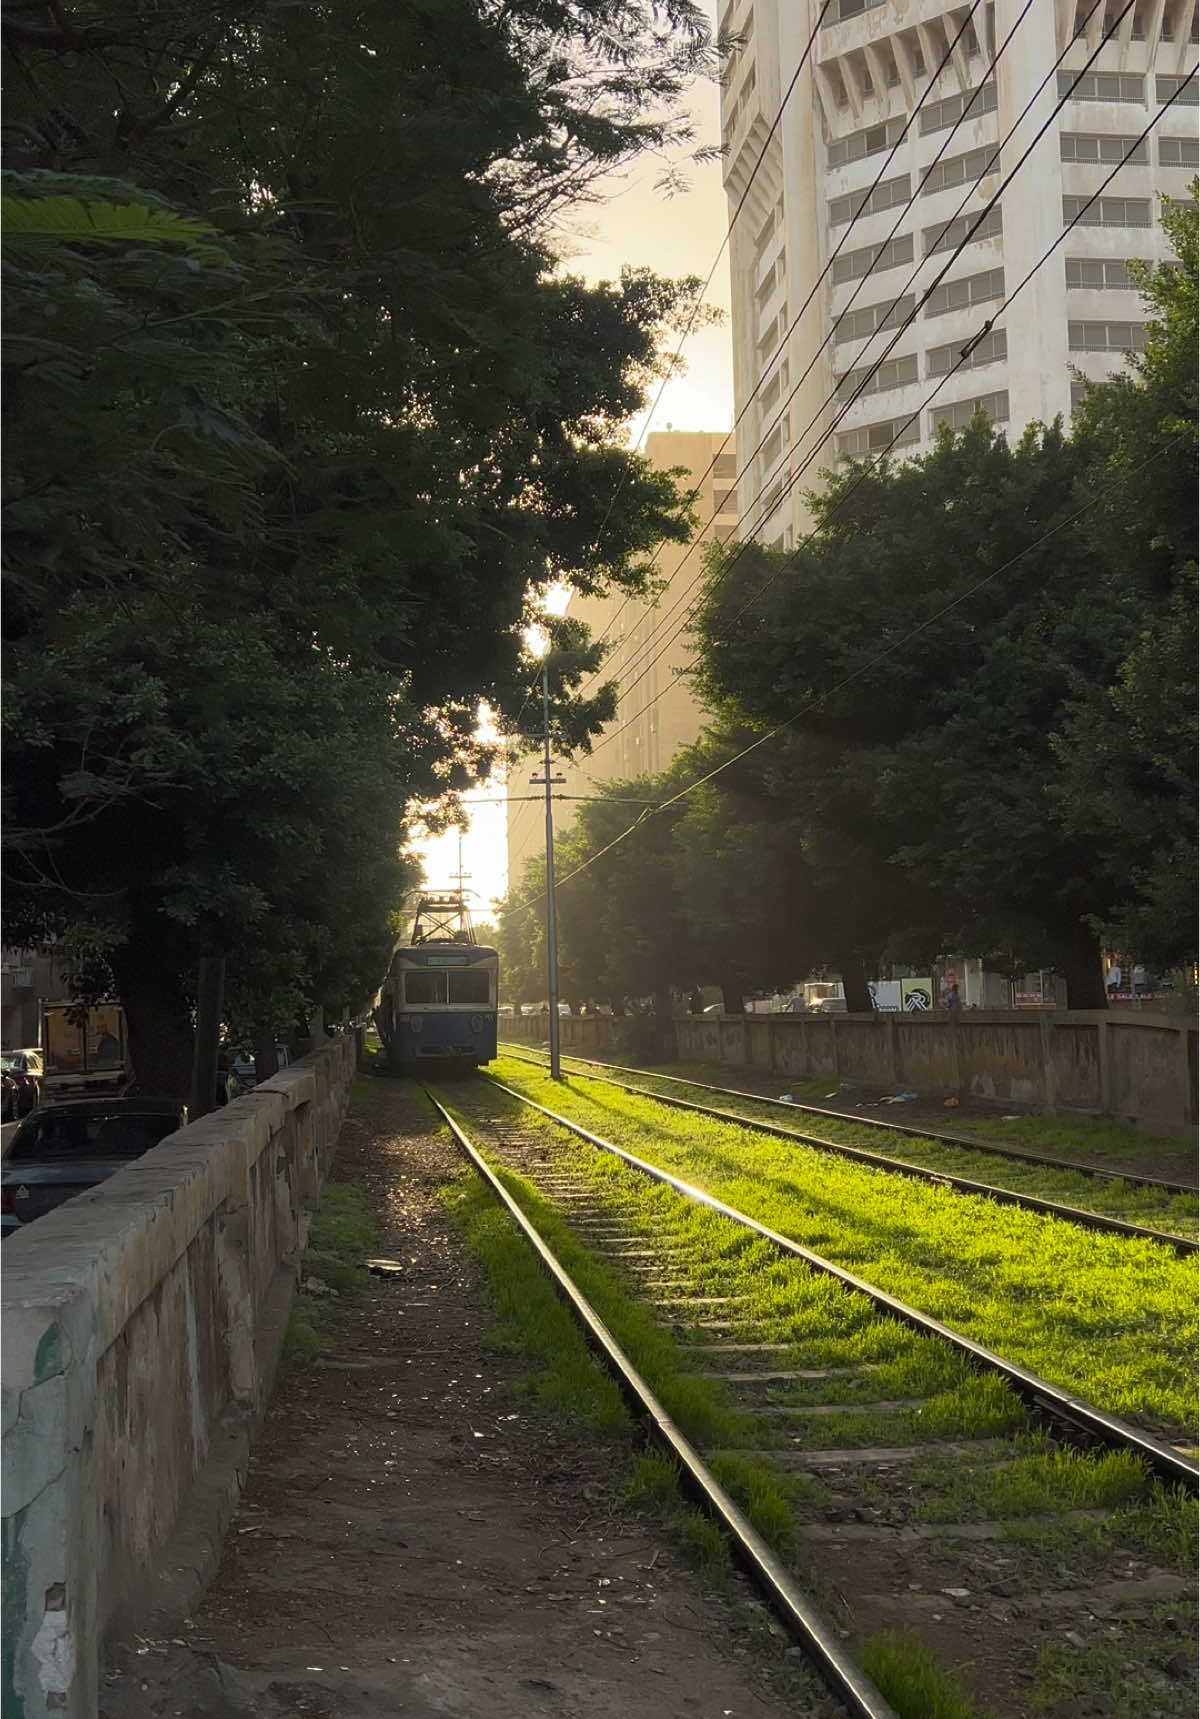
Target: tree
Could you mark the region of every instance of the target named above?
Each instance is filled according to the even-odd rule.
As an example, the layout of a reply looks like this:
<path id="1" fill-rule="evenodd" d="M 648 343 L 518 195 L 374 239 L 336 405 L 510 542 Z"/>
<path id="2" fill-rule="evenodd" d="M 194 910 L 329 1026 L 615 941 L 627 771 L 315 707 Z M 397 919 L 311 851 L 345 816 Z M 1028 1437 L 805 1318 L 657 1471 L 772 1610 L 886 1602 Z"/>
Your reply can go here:
<path id="1" fill-rule="evenodd" d="M 1058 810 L 1066 827 L 1095 845 L 1112 903 L 1097 919 L 1107 942 L 1137 958 L 1163 966 L 1192 961 L 1198 941 L 1196 839 L 1197 818 L 1196 547 L 1198 310 L 1197 213 L 1194 189 L 1190 207 L 1163 206 L 1163 223 L 1173 242 L 1178 263 L 1153 267 L 1128 265 L 1143 292 L 1149 314 L 1144 351 L 1130 356 L 1130 372 L 1088 390 L 1075 429 L 1086 461 L 1082 484 L 1101 500 L 1082 526 L 1101 578 L 1123 595 L 1129 620 L 1122 657 L 1109 684 L 1075 680 L 1056 746 L 1059 767 Z"/>
<path id="2" fill-rule="evenodd" d="M 980 418 L 957 438 L 944 431 L 934 452 L 902 466 L 847 464 L 811 502 L 816 532 L 793 557 L 737 545 L 715 555 L 699 622 L 698 689 L 720 721 L 780 730 L 762 748 L 780 814 L 798 820 L 796 852 L 811 869 L 825 938 L 908 958 L 966 946 L 1064 970 L 1072 1006 L 1105 1006 L 1098 947 L 1101 934 L 1150 959 L 1190 961 L 1195 945 L 1195 779 L 1196 211 L 1167 211 L 1180 265 L 1138 273 L 1151 308 L 1146 347 L 1129 374 L 1089 390 L 1075 433 L 1032 425 L 1013 448 Z"/>
<path id="3" fill-rule="evenodd" d="M 979 420 L 957 438 L 945 433 L 934 452 L 903 467 L 854 465 L 835 475 L 826 494 L 811 497 L 817 532 L 793 558 L 753 549 L 716 565 L 700 619 L 702 693 L 717 707 L 764 726 L 788 721 L 802 773 L 791 785 L 791 803 L 811 806 L 823 832 L 811 846 L 837 919 L 850 922 L 871 881 L 900 867 L 914 889 L 885 891 L 884 902 L 914 914 L 909 924 L 892 922 L 890 941 L 911 946 L 936 936 L 935 946 L 1041 948 L 1065 969 L 1076 1006 L 1103 1004 L 1097 943 L 1086 917 L 1098 905 L 1096 872 L 1089 846 L 1056 824 L 1048 791 L 1056 768 L 1049 738 L 1076 669 L 1115 662 L 1120 628 L 1112 604 L 1090 587 L 1083 540 L 1064 529 L 1080 459 L 1059 429 L 1029 431 L 1014 449 Z"/>
<path id="4" fill-rule="evenodd" d="M 448 0 L 418 10 L 383 4 L 228 9 L 183 0 L 148 10 L 121 0 L 103 14 L 12 7 L 3 14 L 11 67 L 10 273 L 6 464 L 8 935 L 75 951 L 82 982 L 118 985 L 143 1082 L 180 1091 L 192 971 L 199 953 L 234 952 L 234 1013 L 331 1005 L 374 988 L 404 872 L 404 807 L 462 787 L 490 761 L 475 735 L 479 698 L 513 722 L 527 693 L 521 634 L 541 587 L 566 575 L 581 589 L 645 589 L 649 548 L 686 532 L 688 514 L 671 481 L 613 443 L 661 365 L 659 341 L 693 309 L 697 287 L 637 273 L 594 289 L 557 271 L 545 224 L 606 165 L 682 138 L 675 98 L 708 54 L 706 29 L 687 0 L 654 14 L 637 2 L 489 8 Z M 571 710 L 581 672 L 559 677 L 556 721 L 578 741 L 602 720 L 605 697 Z"/>

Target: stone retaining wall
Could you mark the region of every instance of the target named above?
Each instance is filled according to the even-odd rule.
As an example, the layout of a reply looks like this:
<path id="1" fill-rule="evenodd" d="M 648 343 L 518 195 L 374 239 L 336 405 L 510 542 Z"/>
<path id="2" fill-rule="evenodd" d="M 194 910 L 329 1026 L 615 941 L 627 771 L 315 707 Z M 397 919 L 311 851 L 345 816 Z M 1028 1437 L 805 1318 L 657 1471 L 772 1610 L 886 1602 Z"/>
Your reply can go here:
<path id="1" fill-rule="evenodd" d="M 673 1022 L 679 1059 L 754 1067 L 784 1077 L 846 1080 L 1034 1108 L 1050 1114 L 1081 1112 L 1108 1116 L 1164 1132 L 1181 1132 L 1196 1124 L 1197 1029 L 1191 1019 L 1149 1012 L 972 1010 L 923 1014 L 687 1016 Z M 620 1058 L 623 1021 L 606 1016 L 563 1017 L 560 1023 L 563 1051 Z M 501 1021 L 502 1037 L 543 1043 L 548 1035 L 548 1018 L 534 1015 Z"/>
<path id="2" fill-rule="evenodd" d="M 5 1719 L 91 1719 L 97 1709 L 100 1646 L 108 1633 L 134 1627 L 178 1592 L 197 1592 L 211 1571 L 236 1494 L 250 1433 L 268 1397 L 308 1223 L 332 1157 L 355 1069 L 356 1038 L 342 1034 L 229 1106 L 181 1130 L 97 1189 L 44 1216 L 3 1245 L 3 1568 L 5 1628 L 0 1700 Z"/>

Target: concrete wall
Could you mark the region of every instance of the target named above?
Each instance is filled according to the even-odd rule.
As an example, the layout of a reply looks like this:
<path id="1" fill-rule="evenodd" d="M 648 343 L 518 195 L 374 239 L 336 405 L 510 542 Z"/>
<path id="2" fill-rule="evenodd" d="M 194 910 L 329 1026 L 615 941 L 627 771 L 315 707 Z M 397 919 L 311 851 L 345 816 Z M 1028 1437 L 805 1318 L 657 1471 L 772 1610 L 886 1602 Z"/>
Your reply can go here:
<path id="1" fill-rule="evenodd" d="M 136 1626 L 177 1592 L 194 1596 L 212 1569 L 234 1501 L 252 1427 L 265 1406 L 294 1285 L 295 1266 L 346 1109 L 356 1050 L 354 1035 L 341 1035 L 233 1104 L 180 1131 L 90 1194 L 71 1201 L 5 1243 L 3 1261 L 3 1570 L 5 1625 L 0 1703 L 6 1719 L 91 1719 L 97 1708 L 100 1645 L 106 1633 Z"/>
<path id="2" fill-rule="evenodd" d="M 975 1010 L 926 1014 L 697 1016 L 674 1021 L 679 1058 L 688 1061 L 736 1064 L 763 1070 L 784 1077 L 846 1079 L 866 1084 L 971 1097 L 1005 1106 L 1017 1104 L 1051 1113 L 1083 1112 L 1106 1115 L 1165 1132 L 1186 1130 L 1196 1122 L 1197 1029 L 1191 1019 L 1149 1012 Z M 620 1019 L 588 1016 L 561 1019 L 563 1051 L 612 1057 L 622 1043 Z M 501 1022 L 502 1036 L 542 1043 L 548 1034 L 547 1017 L 529 1016 Z"/>

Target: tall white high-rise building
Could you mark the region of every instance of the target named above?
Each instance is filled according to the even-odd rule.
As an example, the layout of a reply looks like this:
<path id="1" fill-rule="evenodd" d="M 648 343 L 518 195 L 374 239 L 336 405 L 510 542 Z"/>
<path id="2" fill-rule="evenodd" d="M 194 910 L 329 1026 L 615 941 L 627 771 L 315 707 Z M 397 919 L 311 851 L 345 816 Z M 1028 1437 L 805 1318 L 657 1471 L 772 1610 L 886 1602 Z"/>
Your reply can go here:
<path id="1" fill-rule="evenodd" d="M 853 218 L 971 10 L 939 0 L 832 0 L 773 137 L 769 132 L 821 12 L 821 0 L 726 0 L 720 23 L 740 43 L 727 68 L 722 107 L 726 188 L 732 213 L 750 187 L 730 240 L 741 534 L 787 549 L 807 528 L 803 492 L 841 454 L 871 456 L 896 441 L 897 458 L 927 450 L 941 421 L 961 427 L 978 407 L 1013 430 L 1070 413 L 1078 375 L 1099 381 L 1143 343 L 1145 310 L 1122 265 L 1128 258 L 1159 260 L 1170 253 L 1159 223 L 1158 194 L 1182 199 L 1197 169 L 1196 0 L 1044 0 L 1036 0 L 1018 24 L 1023 0 L 993 0 L 977 8 L 862 214 Z M 1005 297 L 1037 262 L 1175 91 L 1180 98 L 927 408 L 921 404 Z M 1008 189 L 835 429 L 837 414 L 1045 121 L 1051 124 Z M 1093 66 L 1056 116 L 1054 106 L 1101 42 Z M 803 313 L 801 309 L 844 234 L 844 245 Z M 788 482 L 819 446 L 805 478 Z M 1065 47 L 1061 70 L 1037 90 Z M 992 74 L 986 69 L 1014 26 Z M 1018 126 L 994 164 L 995 146 Z"/>

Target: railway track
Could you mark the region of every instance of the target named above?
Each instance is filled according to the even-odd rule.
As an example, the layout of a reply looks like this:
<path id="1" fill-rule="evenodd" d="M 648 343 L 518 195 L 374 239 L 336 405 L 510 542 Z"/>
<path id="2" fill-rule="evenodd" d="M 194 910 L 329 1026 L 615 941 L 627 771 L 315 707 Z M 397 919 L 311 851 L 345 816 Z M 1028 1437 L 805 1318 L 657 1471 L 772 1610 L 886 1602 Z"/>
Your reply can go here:
<path id="1" fill-rule="evenodd" d="M 775 1138 L 788 1139 L 878 1169 L 1068 1221 L 1085 1228 L 1160 1243 L 1187 1257 L 1200 1254 L 1200 1242 L 1190 1237 L 1055 1200 L 887 1155 L 748 1114 L 746 1110 L 732 1111 L 597 1072 L 600 1067 L 631 1075 L 637 1071 L 613 1064 L 596 1064 L 580 1058 L 564 1058 L 573 1074 L 673 1108 L 750 1128 Z M 1195 1196 L 1197 1190 L 1170 1181 L 1120 1173 L 988 1143 L 980 1144 L 964 1136 L 846 1115 L 657 1073 L 652 1078 L 707 1094 L 738 1099 L 749 1105 L 776 1106 L 784 1112 L 816 1114 L 855 1128 L 888 1131 L 892 1134 L 1007 1159 L 1018 1166 L 1073 1172 L 1112 1183 L 1157 1190 L 1165 1196 Z M 543 1070 L 548 1066 L 546 1060 L 505 1043 L 503 1054 Z"/>
<path id="2" fill-rule="evenodd" d="M 843 1646 L 882 1629 L 914 1629 L 954 1659 L 969 1637 L 973 1659 L 995 1661 L 994 1677 L 1014 1691 L 1007 1712 L 1022 1712 L 1029 1667 L 1016 1662 L 1045 1617 L 1071 1611 L 1082 1581 L 1097 1603 L 1185 1596 L 1189 1577 L 1144 1559 L 1159 1519 L 1197 1489 L 1198 1468 L 1176 1450 L 1004 1360 L 803 1247 L 492 1079 L 454 1090 L 455 1117 L 442 1099 L 430 1094 L 464 1150 L 513 1213 L 629 1398 L 695 1493 L 724 1522 L 747 1569 L 851 1713 L 879 1719 L 892 1712 Z M 609 1324 L 573 1283 L 488 1161 L 528 1184 L 608 1275 Z M 1018 1559 L 1011 1518 L 1014 1500 L 1025 1510 L 1017 1525 L 1029 1543 L 1072 1544 L 1083 1566 L 1028 1594 L 1010 1578 Z M 1104 1526 L 1116 1498 L 1123 1500 L 1135 1555 Z M 795 1572 L 818 1570 L 818 1601 Z M 624 1323 L 631 1334 L 632 1357 L 610 1327 Z M 639 1343 L 649 1363 L 639 1372 Z"/>

